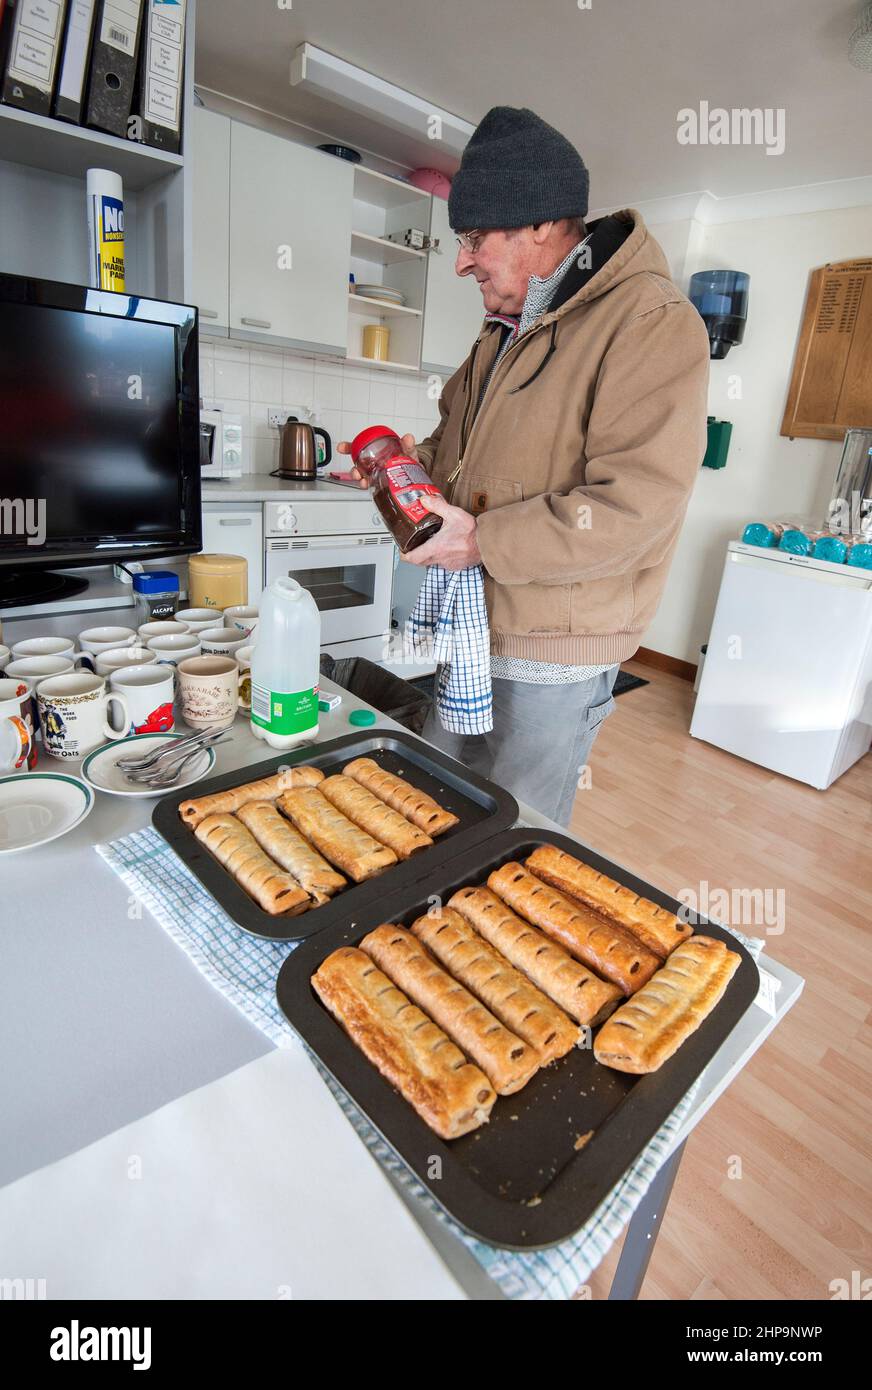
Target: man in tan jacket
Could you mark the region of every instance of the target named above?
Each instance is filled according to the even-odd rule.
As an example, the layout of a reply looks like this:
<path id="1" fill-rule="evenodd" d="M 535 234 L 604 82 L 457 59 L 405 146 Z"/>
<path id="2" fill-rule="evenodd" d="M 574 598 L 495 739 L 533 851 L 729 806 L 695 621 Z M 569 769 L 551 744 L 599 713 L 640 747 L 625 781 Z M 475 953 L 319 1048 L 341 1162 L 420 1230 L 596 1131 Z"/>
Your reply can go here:
<path id="1" fill-rule="evenodd" d="M 490 635 L 494 730 L 472 737 L 445 732 L 433 710 L 423 736 L 567 826 L 576 790 L 600 723 L 613 709 L 612 688 L 621 662 L 633 655 L 658 606 L 689 498 L 705 451 L 709 344 L 697 311 L 671 281 L 665 256 L 634 209 L 626 209 L 587 225 L 588 171 L 566 138 L 528 110 L 497 106 L 486 115 L 467 146 L 448 201 L 451 224 L 458 234 L 457 274 L 476 276 L 483 298 L 486 322 L 466 361 L 445 385 L 440 401 L 440 422 L 428 440 L 404 439 L 445 495 L 430 507 L 444 518 L 439 534 L 406 558 L 413 563 L 455 570 L 482 564 Z"/>

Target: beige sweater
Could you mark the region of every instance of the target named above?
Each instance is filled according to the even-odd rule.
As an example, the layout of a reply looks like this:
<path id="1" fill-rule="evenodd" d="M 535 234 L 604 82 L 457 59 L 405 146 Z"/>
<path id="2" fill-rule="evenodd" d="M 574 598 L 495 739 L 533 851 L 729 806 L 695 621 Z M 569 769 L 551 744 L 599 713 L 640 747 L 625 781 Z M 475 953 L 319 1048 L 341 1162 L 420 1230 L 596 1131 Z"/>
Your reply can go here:
<path id="1" fill-rule="evenodd" d="M 633 226 L 629 236 L 611 258 L 571 299 L 543 318 L 501 356 L 479 406 L 479 395 L 499 349 L 500 328 L 486 323 L 465 364 L 447 382 L 440 400 L 440 424 L 417 448 L 420 459 L 450 501 L 477 516 L 493 654 L 566 664 L 603 664 L 623 661 L 634 653 L 659 603 L 688 501 L 705 450 L 709 351 L 706 330 L 696 310 L 671 281 L 663 253 L 634 209 L 615 214 Z"/>

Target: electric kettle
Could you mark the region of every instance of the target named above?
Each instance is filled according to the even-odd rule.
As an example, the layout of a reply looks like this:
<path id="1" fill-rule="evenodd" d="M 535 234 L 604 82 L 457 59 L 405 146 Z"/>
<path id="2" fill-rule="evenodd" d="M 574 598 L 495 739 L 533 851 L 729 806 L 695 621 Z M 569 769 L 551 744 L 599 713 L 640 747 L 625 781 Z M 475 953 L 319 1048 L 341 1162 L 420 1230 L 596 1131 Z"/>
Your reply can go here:
<path id="1" fill-rule="evenodd" d="M 324 429 L 299 420 L 296 416 L 289 416 L 281 430 L 279 467 L 270 475 L 287 480 L 314 481 L 318 471 L 332 460 L 332 446 L 330 437 Z M 324 441 L 325 457 L 318 461 L 315 440 L 317 435 Z"/>

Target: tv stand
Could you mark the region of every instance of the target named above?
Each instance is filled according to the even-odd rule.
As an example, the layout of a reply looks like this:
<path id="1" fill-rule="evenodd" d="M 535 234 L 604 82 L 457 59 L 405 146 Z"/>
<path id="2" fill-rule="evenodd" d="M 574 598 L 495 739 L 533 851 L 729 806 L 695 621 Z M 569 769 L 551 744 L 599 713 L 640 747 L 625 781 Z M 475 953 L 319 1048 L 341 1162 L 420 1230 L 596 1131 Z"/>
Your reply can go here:
<path id="1" fill-rule="evenodd" d="M 52 602 L 70 598 L 85 591 L 89 585 L 88 579 L 57 572 L 26 569 L 6 570 L 4 566 L 0 571 L 0 609 Z"/>

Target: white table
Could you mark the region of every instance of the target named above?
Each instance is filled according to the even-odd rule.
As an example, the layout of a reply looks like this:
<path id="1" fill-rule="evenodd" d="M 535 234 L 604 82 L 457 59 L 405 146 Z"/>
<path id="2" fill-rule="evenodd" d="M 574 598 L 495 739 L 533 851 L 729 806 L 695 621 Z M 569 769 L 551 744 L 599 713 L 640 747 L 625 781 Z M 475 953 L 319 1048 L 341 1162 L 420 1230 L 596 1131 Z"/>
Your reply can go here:
<path id="1" fill-rule="evenodd" d="M 150 824 L 154 801 L 98 795 L 95 809 L 80 827 L 43 849 L 6 857 L 3 866 L 2 968 L 0 972 L 0 1115 L 0 1185 L 34 1174 L 30 1181 L 0 1194 L 0 1232 L 22 1202 L 58 1204 L 75 1215 L 85 1199 L 77 1178 L 82 1162 L 66 1158 L 130 1125 L 135 1127 L 146 1117 L 215 1082 L 220 1088 L 203 1094 L 221 1108 L 228 1103 L 219 1083 L 260 1060 L 264 1066 L 250 1069 L 251 1085 L 277 1084 L 269 1072 L 273 1045 L 212 988 L 151 917 L 129 902 L 126 888 L 93 848 Z M 395 1223 L 385 1233 L 381 1287 L 388 1288 L 405 1255 L 416 1297 L 453 1297 L 458 1285 L 469 1298 L 500 1298 L 500 1293 L 461 1244 L 426 1210 L 394 1190 L 349 1128 L 353 1144 L 336 1203 L 322 1205 L 322 1268 L 361 1239 L 365 1250 L 366 1222 L 349 1234 L 348 1215 L 333 1225 L 326 1213 L 345 1209 L 339 1197 L 356 1184 L 389 1197 L 382 1215 Z M 627 1260 L 613 1296 L 632 1297 L 638 1289 L 684 1140 L 800 995 L 803 979 L 765 954 L 764 967 L 779 983 L 774 1015 L 752 1005 L 707 1068 L 693 1106 L 675 1142 L 672 1158 L 634 1217 L 625 1244 Z M 242 1233 L 247 1222 L 286 1251 L 287 1225 L 264 1223 L 257 1196 L 262 1184 L 238 1184 L 235 1229 Z M 217 767 L 222 773 L 263 760 L 269 754 L 240 717 L 229 743 L 219 749 Z M 305 1160 L 317 1170 L 320 1198 L 330 1198 L 331 1125 L 307 1142 Z M 367 706 L 325 679 L 321 686 L 344 695 L 338 710 L 322 716 L 319 743 L 349 732 L 348 713 Z M 224 1144 L 227 1172 L 239 1161 L 232 1133 L 212 1135 L 218 1171 Z M 275 1296 L 254 1294 L 249 1266 L 221 1297 Z M 86 1246 L 69 1244 L 82 1270 L 82 1287 L 93 1286 Z M 521 820 L 530 825 L 561 829 L 522 803 Z M 55 1251 L 78 1226 L 62 1220 L 54 1226 Z M 178 1269 L 167 1264 L 167 1296 L 177 1297 Z M 274 1250 L 261 1245 L 264 1272 L 278 1268 Z M 19 1227 L 18 1263 L 28 1252 L 26 1229 Z M 400 728 L 379 714 L 378 728 Z M 40 1177 L 35 1170 L 67 1160 Z M 285 1116 L 276 1117 L 277 1143 Z M 33 1258 L 42 1257 L 34 1234 Z"/>

